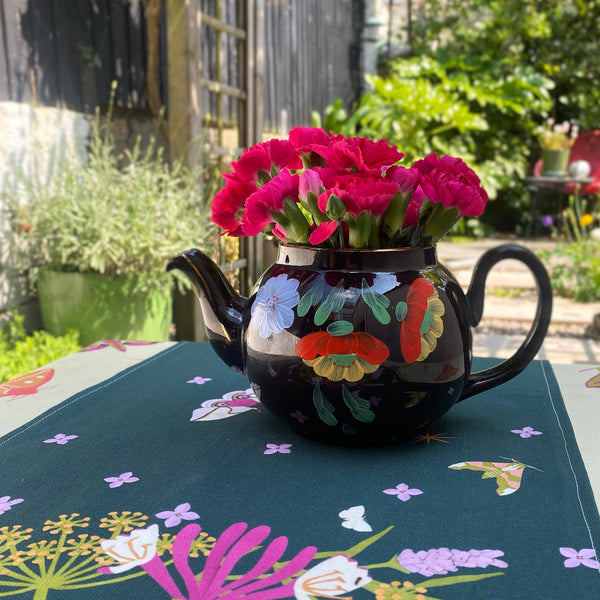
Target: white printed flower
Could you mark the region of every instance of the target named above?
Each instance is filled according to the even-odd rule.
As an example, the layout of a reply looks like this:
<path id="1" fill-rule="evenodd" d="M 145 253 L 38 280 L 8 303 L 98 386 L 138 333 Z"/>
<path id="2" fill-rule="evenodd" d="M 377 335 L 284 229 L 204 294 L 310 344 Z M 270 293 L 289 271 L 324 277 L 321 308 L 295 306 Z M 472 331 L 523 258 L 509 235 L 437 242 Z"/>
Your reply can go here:
<path id="1" fill-rule="evenodd" d="M 159 530 L 158 525 L 154 524 L 147 528 L 133 530 L 130 535 L 120 535 L 113 539 L 107 539 L 100 542 L 101 546 L 105 553 L 120 563 L 109 567 L 106 569 L 112 573 L 120 573 L 149 562 L 153 559 L 157 552 L 156 546 L 159 535 Z"/>
<path id="2" fill-rule="evenodd" d="M 296 581 L 294 585 L 294 593 L 297 600 L 311 600 L 313 596 L 333 597 L 350 592 L 369 583 L 372 579 L 368 574 L 368 570 L 357 566 L 357 562 L 343 555 L 337 555 L 320 563 L 308 570 L 300 577 Z"/>

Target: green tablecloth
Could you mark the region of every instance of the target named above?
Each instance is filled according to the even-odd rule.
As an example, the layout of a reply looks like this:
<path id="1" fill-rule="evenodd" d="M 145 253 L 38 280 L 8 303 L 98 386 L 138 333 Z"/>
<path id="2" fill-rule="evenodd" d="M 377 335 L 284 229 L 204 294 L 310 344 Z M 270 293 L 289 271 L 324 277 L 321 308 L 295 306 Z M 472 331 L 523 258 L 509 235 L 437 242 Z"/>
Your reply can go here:
<path id="1" fill-rule="evenodd" d="M 272 598 L 439 599 L 509 600 L 600 597 L 600 570 L 595 549 L 600 537 L 600 520 L 566 411 L 549 363 L 536 361 L 513 381 L 457 405 L 446 416 L 413 439 L 397 445 L 362 448 L 327 446 L 298 437 L 261 407 L 244 378 L 225 367 L 207 344 L 179 343 L 71 397 L 0 439 L 0 597 L 61 599 L 162 598 L 268 600 Z M 479 369 L 490 364 L 482 359 L 474 364 Z"/>

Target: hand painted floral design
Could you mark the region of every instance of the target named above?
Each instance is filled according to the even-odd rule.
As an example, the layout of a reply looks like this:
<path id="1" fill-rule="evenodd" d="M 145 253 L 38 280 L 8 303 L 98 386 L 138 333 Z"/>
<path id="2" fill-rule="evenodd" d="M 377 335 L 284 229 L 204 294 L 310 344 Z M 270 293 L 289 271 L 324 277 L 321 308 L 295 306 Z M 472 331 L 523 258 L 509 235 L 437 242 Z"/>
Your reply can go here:
<path id="1" fill-rule="evenodd" d="M 251 326 L 259 331 L 260 337 L 267 338 L 272 334 L 279 334 L 286 328 L 292 325 L 294 318 L 293 308 L 298 304 L 300 296 L 297 290 L 299 282 L 295 279 L 289 278 L 284 273 L 266 281 L 264 285 L 259 289 L 251 309 L 252 318 Z"/>
<path id="2" fill-rule="evenodd" d="M 567 557 L 563 564 L 567 568 L 574 568 L 582 565 L 594 569 L 600 569 L 600 564 L 595 557 L 595 549 L 587 548 L 577 550 L 567 547 L 561 547 L 559 550 L 562 556 Z"/>
<path id="3" fill-rule="evenodd" d="M 191 505 L 188 503 L 182 503 L 176 507 L 173 511 L 162 511 L 156 514 L 155 516 L 160 519 L 165 519 L 164 525 L 167 527 L 173 527 L 179 525 L 183 519 L 187 521 L 199 519 L 201 517 L 195 512 L 191 511 Z"/>
<path id="4" fill-rule="evenodd" d="M 442 317 L 445 313 L 445 308 L 435 287 L 426 278 L 417 278 L 411 285 L 408 293 L 405 310 L 401 311 L 396 310 L 397 316 L 401 321 L 400 344 L 404 359 L 408 364 L 424 360 L 437 346 L 437 340 L 442 334 L 444 329 Z"/>
<path id="5" fill-rule="evenodd" d="M 542 435 L 542 432 L 534 430 L 534 428 L 529 426 L 526 426 L 521 429 L 511 430 L 512 433 L 517 434 L 522 438 L 529 438 L 532 436 Z"/>
<path id="6" fill-rule="evenodd" d="M 320 331 L 309 334 L 300 339 L 296 345 L 295 351 L 305 364 L 312 367 L 317 374 L 333 381 L 346 380 L 352 382 L 358 381 L 367 373 L 374 373 L 389 356 L 389 350 L 385 344 L 367 332 L 354 332 L 352 324 L 347 321 L 335 321 L 328 326 L 327 331 Z"/>
<path id="7" fill-rule="evenodd" d="M 211 378 L 206 378 L 199 376 L 197 376 L 187 381 L 187 383 L 191 383 L 199 385 L 202 385 L 212 380 Z"/>
<path id="8" fill-rule="evenodd" d="M 246 555 L 261 547 L 272 531 L 266 525 L 247 530 L 247 523 L 235 523 L 225 530 L 217 540 L 207 558 L 202 574 L 198 579 L 187 562 L 194 542 L 202 529 L 196 524 L 188 524 L 175 536 L 172 546 L 173 562 L 185 585 L 187 593 L 182 593 L 156 552 L 158 529 L 156 525 L 149 527 L 145 534 L 139 531 L 133 532 L 131 536 L 120 536 L 119 544 L 115 547 L 114 540 L 106 540 L 106 546 L 112 549 L 112 556 L 118 559 L 121 555 L 125 561 L 120 566 L 101 569 L 105 573 L 115 573 L 117 568 L 124 570 L 139 566 L 147 572 L 171 597 L 189 600 L 213 600 L 228 596 L 241 600 L 245 598 L 277 600 L 293 595 L 294 577 L 307 566 L 316 553 L 316 548 L 308 546 L 283 565 L 279 562 L 287 547 L 288 541 L 286 537 L 278 537 L 268 544 L 253 568 L 240 576 L 227 581 L 237 563 Z M 144 534 L 143 549 L 138 547 Z"/>
<path id="9" fill-rule="evenodd" d="M 284 444 L 276 445 L 278 444 L 267 443 L 266 445 L 267 449 L 264 452 L 264 454 L 268 455 L 277 453 L 288 454 L 291 452 L 291 448 L 292 444 Z"/>
<path id="10" fill-rule="evenodd" d="M 104 481 L 108 482 L 110 488 L 114 488 L 122 486 L 125 483 L 131 483 L 139 481 L 139 478 L 133 476 L 133 472 L 126 472 L 116 477 L 109 477 L 104 479 Z"/>
<path id="11" fill-rule="evenodd" d="M 258 408 L 260 404 L 259 400 L 251 387 L 245 390 L 238 390 L 226 393 L 220 399 L 212 399 L 204 401 L 199 408 L 194 410 L 190 421 L 209 421 L 222 419 L 230 417 Z"/>
<path id="12" fill-rule="evenodd" d="M 357 562 L 342 555 L 337 555 L 326 560 L 309 569 L 297 579 L 293 586 L 294 594 L 297 600 L 311 600 L 315 597 L 331 598 L 346 594 L 366 585 L 372 581 L 367 569 L 357 566 Z"/>
<path id="13" fill-rule="evenodd" d="M 71 440 L 75 439 L 79 436 L 75 435 L 66 435 L 62 433 L 58 433 L 52 438 L 44 440 L 44 443 L 55 443 L 59 445 L 63 445 L 67 444 Z"/>
<path id="14" fill-rule="evenodd" d="M 422 490 L 415 488 L 410 488 L 406 483 L 402 483 L 393 488 L 383 490 L 383 493 L 390 495 L 394 495 L 400 500 L 404 502 L 410 500 L 412 496 L 423 494 Z"/>
<path id="15" fill-rule="evenodd" d="M 23 502 L 23 498 L 15 498 L 13 499 L 9 496 L 0 497 L 0 515 L 8 511 L 15 505 Z"/>
<path id="16" fill-rule="evenodd" d="M 446 548 L 436 548 L 425 551 L 415 552 L 411 549 L 405 549 L 397 557 L 399 565 L 411 573 L 418 573 L 427 577 L 455 572 L 460 568 L 485 568 L 492 566 L 503 568 L 509 567 L 507 563 L 498 559 L 505 554 L 499 550 L 474 550 L 464 551 Z"/>

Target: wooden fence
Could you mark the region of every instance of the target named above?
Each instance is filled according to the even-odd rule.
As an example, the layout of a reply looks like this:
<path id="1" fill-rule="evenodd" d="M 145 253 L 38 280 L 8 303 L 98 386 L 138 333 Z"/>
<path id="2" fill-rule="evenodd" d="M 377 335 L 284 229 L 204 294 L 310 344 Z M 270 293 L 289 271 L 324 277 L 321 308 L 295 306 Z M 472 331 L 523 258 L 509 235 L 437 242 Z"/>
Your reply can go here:
<path id="1" fill-rule="evenodd" d="M 118 81 L 116 105 L 125 108 L 147 110 L 147 32 L 143 0 L 0 0 L 0 101 L 33 102 L 48 106 L 60 106 L 82 112 L 93 112 L 96 106 L 105 107 L 109 99 L 111 81 Z M 359 96 L 362 79 L 360 68 L 360 43 L 364 12 L 364 0 L 265 0 L 264 23 L 252 23 L 253 33 L 264 37 L 264 99 L 262 106 L 265 129 L 278 132 L 295 125 L 310 125 L 312 109 L 320 111 L 339 96 L 348 105 Z M 240 88 L 239 48 L 232 36 L 221 36 L 209 23 L 210 17 L 228 24 L 233 30 L 240 25 L 240 7 L 247 0 L 197 0 L 199 8 L 209 18 L 200 27 L 202 78 L 214 80 L 220 68 L 224 73 L 223 85 Z M 160 70 L 158 74 L 159 91 L 163 103 L 168 109 L 166 12 L 163 6 L 160 22 Z M 203 87 L 201 102 L 204 118 L 217 119 L 219 110 L 217 92 Z M 223 102 L 220 117 L 233 125 L 237 125 L 239 105 L 234 97 Z M 216 44 L 222 44 L 223 65 L 217 62 Z"/>

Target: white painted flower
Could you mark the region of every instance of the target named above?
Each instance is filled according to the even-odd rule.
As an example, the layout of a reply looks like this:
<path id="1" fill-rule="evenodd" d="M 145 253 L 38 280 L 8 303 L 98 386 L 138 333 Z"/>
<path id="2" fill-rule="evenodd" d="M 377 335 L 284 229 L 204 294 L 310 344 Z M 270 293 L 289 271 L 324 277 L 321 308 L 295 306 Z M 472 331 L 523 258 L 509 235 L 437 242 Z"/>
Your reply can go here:
<path id="1" fill-rule="evenodd" d="M 273 334 L 281 333 L 286 328 L 292 325 L 294 318 L 293 308 L 298 304 L 300 298 L 297 290 L 299 281 L 282 274 L 269 280 L 259 289 L 251 310 L 252 318 L 251 323 L 252 327 L 258 330 L 261 337 L 266 338 Z"/>
<path id="2" fill-rule="evenodd" d="M 159 529 L 157 524 L 153 524 L 147 528 L 133 530 L 130 535 L 120 535 L 113 539 L 101 540 L 100 544 L 105 553 L 120 563 L 116 565 L 112 565 L 107 569 L 112 573 L 120 573 L 149 562 L 157 554 L 156 546 L 159 535 Z"/>
<path id="3" fill-rule="evenodd" d="M 313 600 L 311 596 L 320 596 L 331 598 L 347 593 L 364 586 L 372 580 L 367 569 L 357 566 L 357 562 L 343 555 L 337 555 L 320 563 L 308 570 L 300 577 L 296 581 L 294 585 L 294 593 L 297 600 Z"/>

